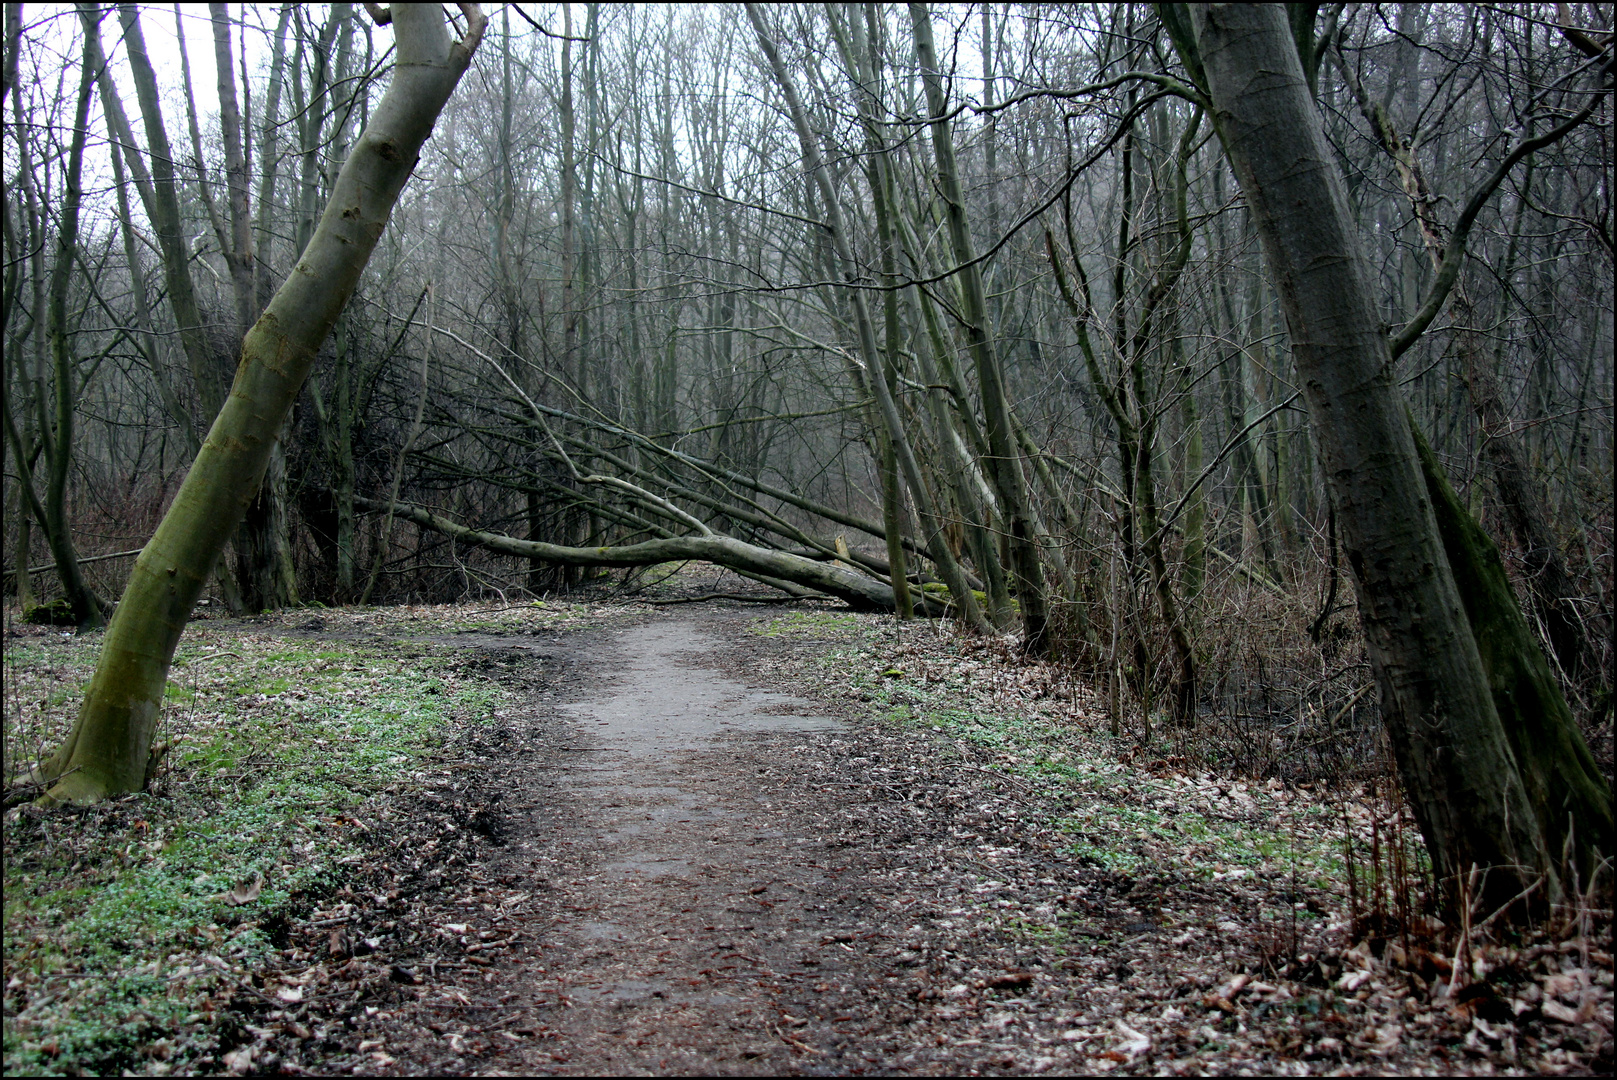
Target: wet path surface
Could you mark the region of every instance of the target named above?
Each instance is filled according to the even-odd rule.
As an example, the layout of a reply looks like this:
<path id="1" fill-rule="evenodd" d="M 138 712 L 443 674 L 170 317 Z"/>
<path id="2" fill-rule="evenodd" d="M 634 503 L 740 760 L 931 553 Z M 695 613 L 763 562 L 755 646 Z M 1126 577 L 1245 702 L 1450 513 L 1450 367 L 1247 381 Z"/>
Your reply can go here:
<path id="1" fill-rule="evenodd" d="M 627 632 L 619 639 L 626 662 L 608 695 L 560 706 L 559 711 L 576 725 L 581 743 L 573 752 L 599 755 L 583 759 L 568 783 L 574 797 L 597 811 L 594 841 L 602 855 L 602 885 L 617 881 L 634 888 L 663 876 L 688 876 L 751 830 L 745 816 L 759 807 L 738 807 L 723 785 L 705 792 L 697 776 L 705 755 L 725 753 L 728 743 L 747 736 L 838 730 L 843 726 L 831 718 L 812 714 L 812 702 L 747 686 L 695 662 L 693 654 L 714 644 L 713 638 L 690 623 L 641 627 Z"/>
<path id="2" fill-rule="evenodd" d="M 854 897 L 861 870 L 829 853 L 827 839 L 799 809 L 770 763 L 812 739 L 836 734 L 843 726 L 806 700 L 747 685 L 703 662 L 717 639 L 693 622 L 661 622 L 624 631 L 597 665 L 612 673 L 604 684 L 552 710 L 553 734 L 568 733 L 543 765 L 550 798 L 530 807 L 532 818 L 515 821 L 507 859 L 549 885 L 546 907 L 564 914 L 538 937 L 529 985 L 509 1003 L 530 1018 L 525 1031 L 541 1037 L 512 1044 L 507 1070 L 590 1073 L 677 1072 L 764 1073 L 803 1068 L 802 1056 L 821 1056 L 794 1035 L 812 1018 L 823 1024 L 854 1021 L 860 1009 L 843 1010 L 861 992 L 847 943 L 870 932 Z"/>

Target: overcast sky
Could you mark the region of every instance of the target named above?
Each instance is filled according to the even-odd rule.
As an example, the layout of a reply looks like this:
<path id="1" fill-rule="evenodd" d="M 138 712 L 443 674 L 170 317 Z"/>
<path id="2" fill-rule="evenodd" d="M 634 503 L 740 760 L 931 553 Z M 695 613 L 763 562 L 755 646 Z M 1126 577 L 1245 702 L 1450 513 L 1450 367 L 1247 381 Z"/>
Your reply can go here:
<path id="1" fill-rule="evenodd" d="M 160 89 L 165 125 L 183 170 L 191 160 L 177 25 L 183 30 L 204 145 L 214 145 L 218 131 L 218 96 L 212 23 L 208 6 L 200 3 L 140 5 L 141 26 Z M 75 7 L 65 4 L 24 4 L 24 40 L 17 93 L 26 117 L 32 124 L 65 127 L 70 121 L 82 55 L 82 33 Z M 269 50 L 280 5 L 231 4 L 233 50 L 240 56 L 243 46 L 251 79 L 251 107 L 255 120 L 259 113 Z M 112 214 L 114 205 L 110 189 L 113 180 L 100 101 L 92 100 L 84 180 L 88 215 Z M 105 4 L 101 24 L 102 43 L 127 114 L 144 149 L 144 132 L 116 8 Z M 305 5 L 306 17 L 323 22 L 329 5 Z M 8 176 L 16 166 L 16 150 L 9 138 L 4 152 Z M 12 115 L 12 102 L 5 103 L 8 121 Z M 238 72 L 238 95 L 243 93 Z"/>

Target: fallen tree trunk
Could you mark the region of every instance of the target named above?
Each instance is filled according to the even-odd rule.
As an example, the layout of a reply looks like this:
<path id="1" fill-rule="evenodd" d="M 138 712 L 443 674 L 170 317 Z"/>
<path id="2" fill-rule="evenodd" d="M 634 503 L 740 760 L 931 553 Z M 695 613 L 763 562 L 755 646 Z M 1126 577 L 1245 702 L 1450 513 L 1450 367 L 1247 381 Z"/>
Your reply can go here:
<path id="1" fill-rule="evenodd" d="M 785 551 L 762 548 L 724 535 L 692 535 L 668 537 L 625 546 L 575 547 L 514 538 L 461 525 L 412 504 L 392 503 L 393 515 L 457 540 L 504 555 L 571 566 L 630 567 L 685 560 L 705 561 L 744 573 L 777 579 L 823 592 L 861 610 L 894 612 L 896 607 L 891 584 L 830 563 L 817 562 Z M 355 496 L 355 508 L 374 513 L 387 513 L 388 502 Z M 946 615 L 946 608 L 936 597 L 926 596 L 926 615 Z"/>

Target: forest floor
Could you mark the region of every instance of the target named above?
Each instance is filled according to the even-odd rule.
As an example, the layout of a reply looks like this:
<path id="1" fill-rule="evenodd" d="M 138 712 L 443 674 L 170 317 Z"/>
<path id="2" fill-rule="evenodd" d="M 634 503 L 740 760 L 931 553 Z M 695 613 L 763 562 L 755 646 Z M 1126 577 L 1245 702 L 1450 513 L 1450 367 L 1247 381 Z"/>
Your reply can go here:
<path id="1" fill-rule="evenodd" d="M 335 610 L 195 623 L 176 661 L 164 734 L 172 749 L 152 791 L 79 812 L 10 808 L 5 819 L 5 1072 L 417 1074 L 836 1073 L 1412 1074 L 1612 1072 L 1611 913 L 1575 904 L 1525 936 L 1456 935 L 1406 910 L 1420 862 L 1404 814 L 1368 783 L 1304 784 L 1229 775 L 1159 736 L 1149 748 L 1113 735 L 1100 703 L 1050 665 L 1018 659 L 1006 644 L 826 606 L 653 605 L 604 599 L 595 602 Z M 94 640 L 8 622 L 5 643 L 7 765 L 56 738 L 94 661 Z"/>

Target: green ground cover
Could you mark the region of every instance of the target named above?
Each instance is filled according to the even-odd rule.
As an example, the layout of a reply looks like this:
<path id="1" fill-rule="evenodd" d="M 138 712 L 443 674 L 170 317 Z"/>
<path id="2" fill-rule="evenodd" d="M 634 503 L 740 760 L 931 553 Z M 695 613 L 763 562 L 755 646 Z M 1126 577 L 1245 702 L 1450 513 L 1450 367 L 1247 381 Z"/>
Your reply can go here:
<path id="1" fill-rule="evenodd" d="M 376 637 L 294 637 L 246 628 L 215 630 L 200 622 L 186 635 L 173 667 L 159 739 L 170 747 L 151 790 L 85 810 L 44 816 L 23 805 L 6 813 L 4 886 L 5 1066 L 9 1074 L 117 1071 L 131 1048 L 203 1019 L 213 997 L 265 960 L 290 912 L 337 886 L 358 851 L 368 798 L 403 781 L 440 753 L 456 730 L 488 720 L 501 693 L 487 681 L 458 676 L 445 650 Z M 5 744 L 8 770 L 61 738 L 93 667 L 99 636 L 63 637 L 54 632 L 6 639 Z M 206 1039 L 188 1045 L 175 1060 L 207 1051 Z M 402 615 L 367 628 L 398 632 Z"/>
<path id="2" fill-rule="evenodd" d="M 1111 871 L 1134 875 L 1167 865 L 1201 879 L 1282 878 L 1345 898 L 1349 892 L 1346 870 L 1344 813 L 1358 829 L 1368 818 L 1359 787 L 1332 794 L 1209 768 L 1193 733 L 1157 735 L 1149 745 L 1115 734 L 1102 706 L 1084 688 L 1071 686 L 1055 666 L 1012 659 L 1002 645 L 966 639 L 947 624 L 916 622 L 901 626 L 890 617 L 807 610 L 783 612 L 758 624 L 756 632 L 764 636 L 830 638 L 830 647 L 818 661 L 828 686 L 840 686 L 866 710 L 886 722 L 991 752 L 994 766 L 1063 809 L 1054 819 L 1075 856 Z"/>

